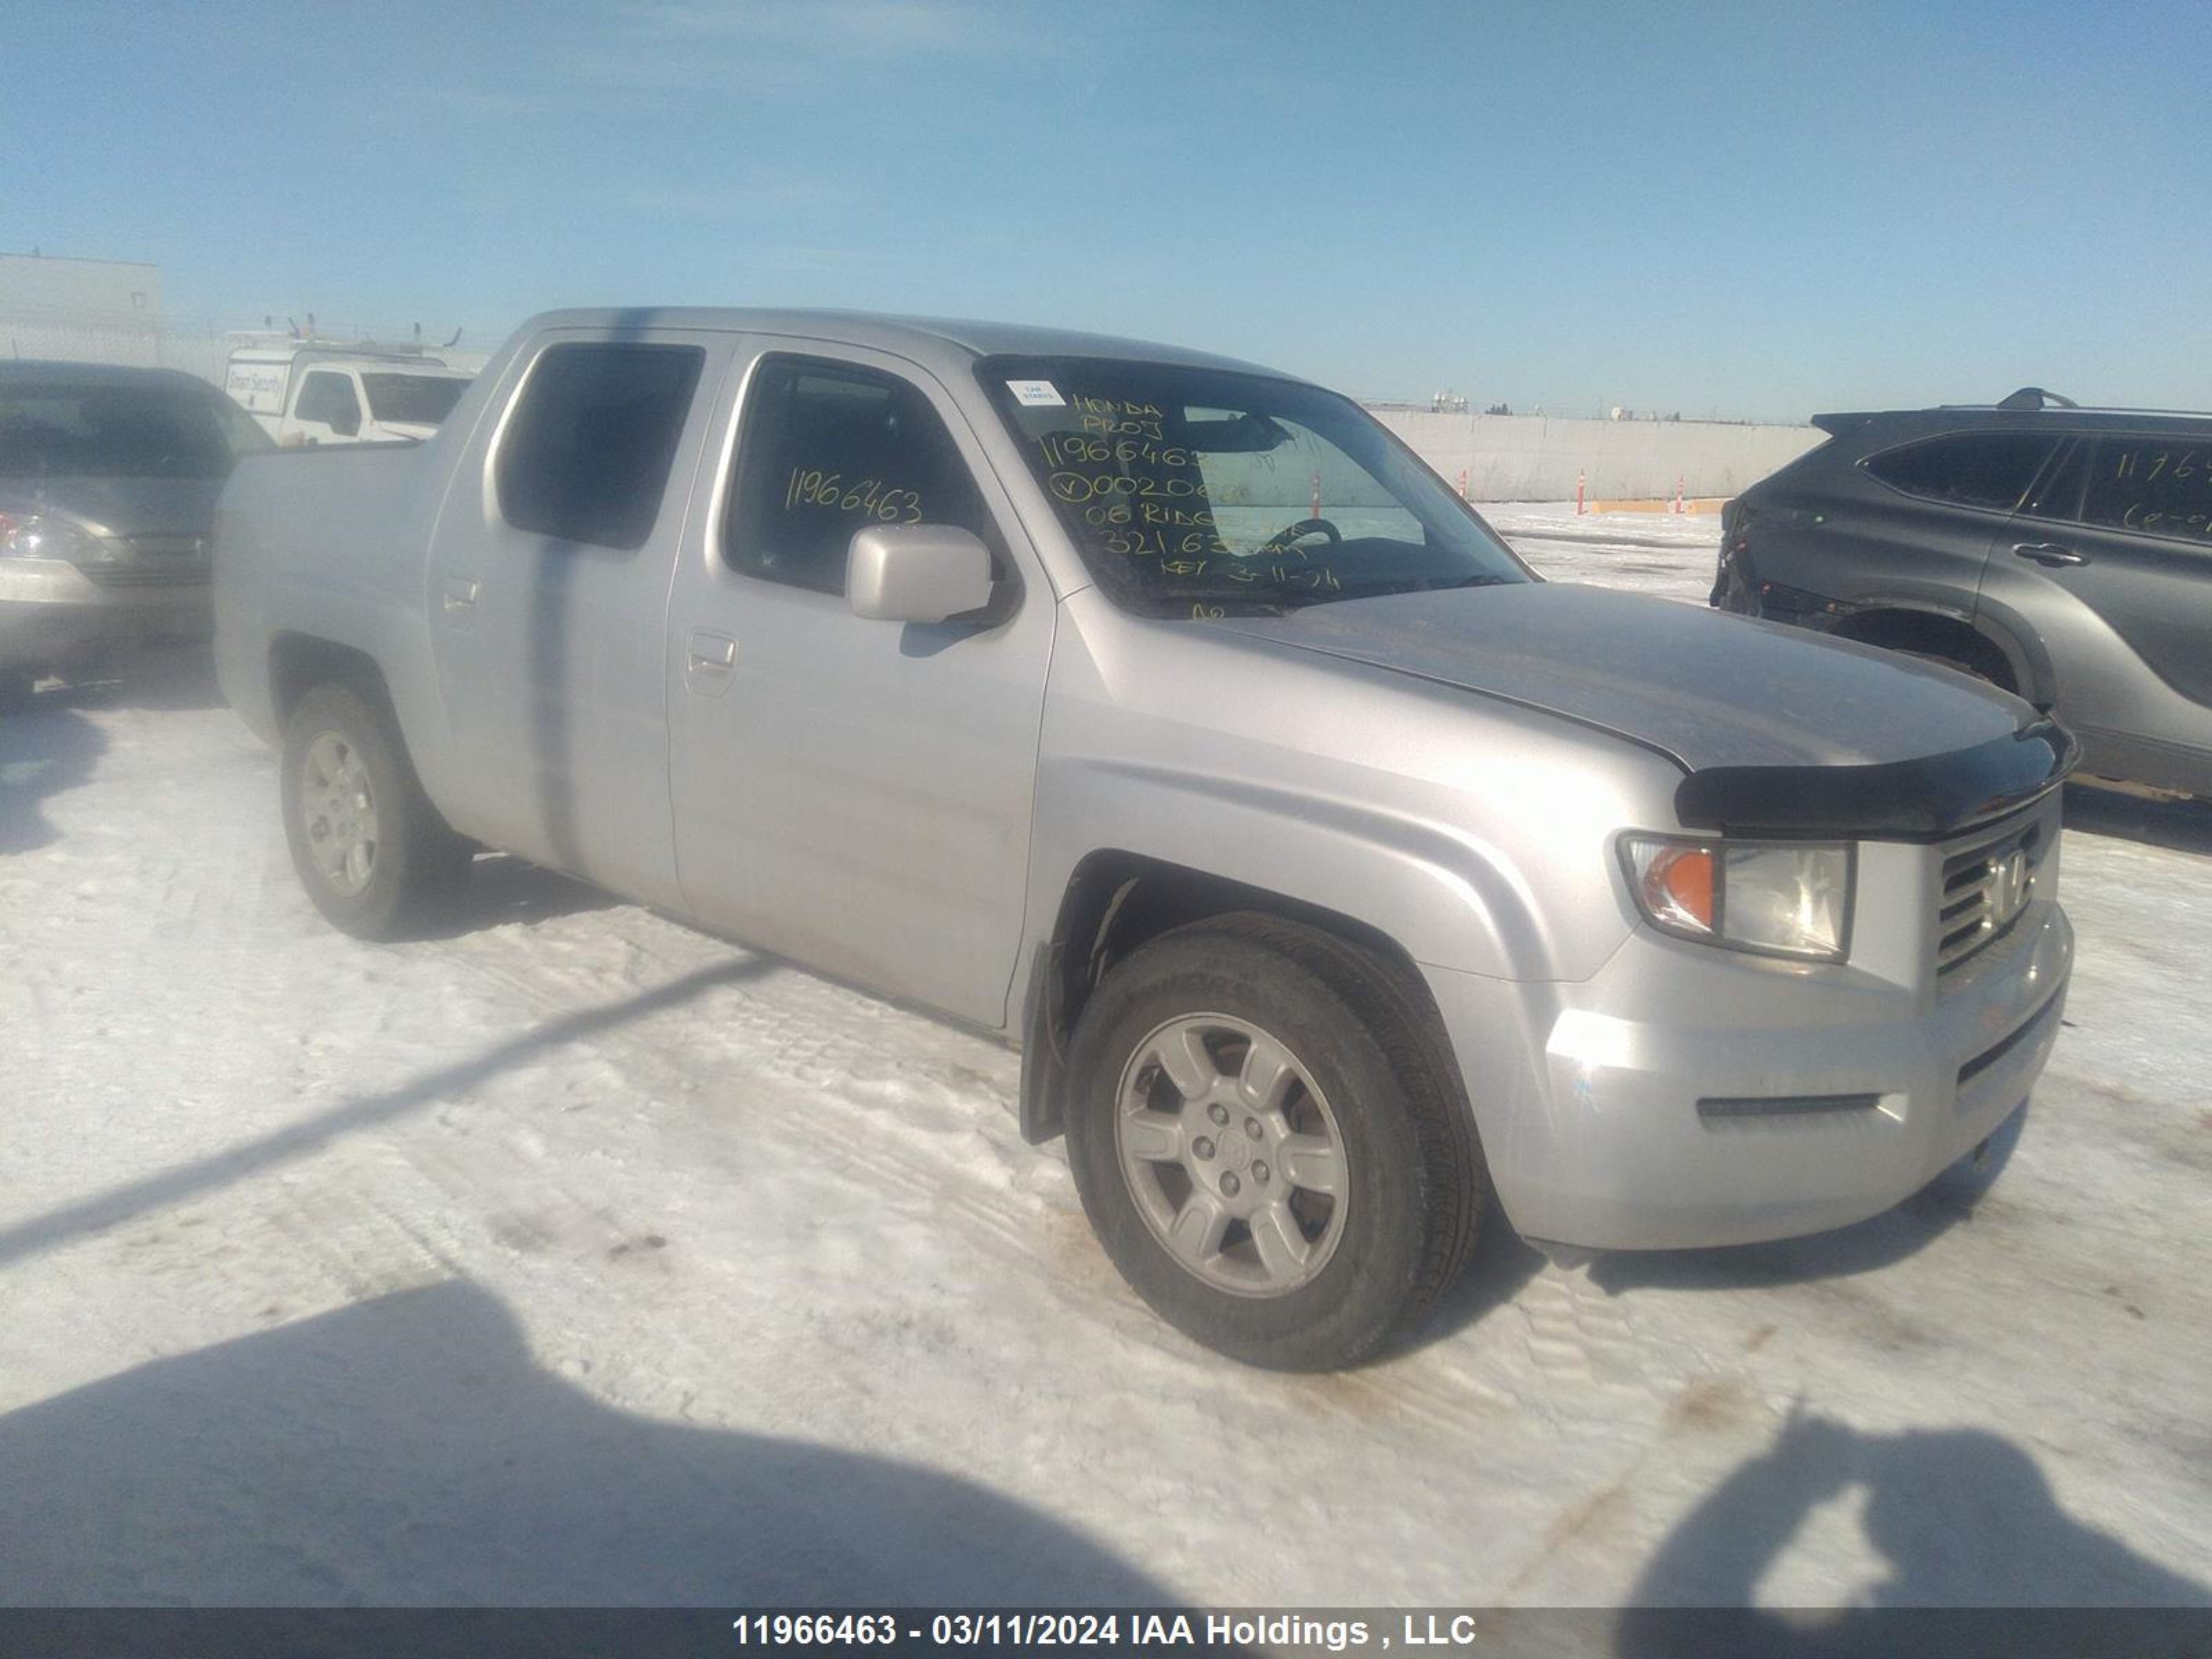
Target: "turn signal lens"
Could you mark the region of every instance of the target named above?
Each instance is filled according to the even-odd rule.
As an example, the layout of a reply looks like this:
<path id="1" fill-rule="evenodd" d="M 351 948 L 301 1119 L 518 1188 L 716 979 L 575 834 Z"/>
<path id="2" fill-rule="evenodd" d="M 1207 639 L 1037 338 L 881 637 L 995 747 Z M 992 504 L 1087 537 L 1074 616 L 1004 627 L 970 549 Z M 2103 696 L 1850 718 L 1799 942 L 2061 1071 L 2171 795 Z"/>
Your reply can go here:
<path id="1" fill-rule="evenodd" d="M 1709 935 L 1713 930 L 1716 918 L 1716 859 L 1712 850 L 1703 847 L 1661 845 L 1654 848 L 1642 874 L 1640 899 L 1645 911 L 1662 924 L 1686 932 Z"/>
<path id="2" fill-rule="evenodd" d="M 1635 902 L 1654 926 L 1678 936 L 1735 949 L 1814 960 L 1841 961 L 1845 956 L 1855 872 L 1853 850 L 1848 844 L 1705 842 L 1631 834 L 1621 840 L 1623 860 Z"/>

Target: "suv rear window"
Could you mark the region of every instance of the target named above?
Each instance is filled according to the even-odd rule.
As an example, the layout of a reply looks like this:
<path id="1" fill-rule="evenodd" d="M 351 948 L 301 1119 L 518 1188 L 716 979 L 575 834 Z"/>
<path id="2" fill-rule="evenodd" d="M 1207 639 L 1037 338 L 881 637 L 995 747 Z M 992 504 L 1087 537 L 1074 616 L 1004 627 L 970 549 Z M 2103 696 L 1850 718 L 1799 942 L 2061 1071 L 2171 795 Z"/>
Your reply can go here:
<path id="1" fill-rule="evenodd" d="M 701 347 L 625 343 L 574 343 L 550 346 L 534 365 L 500 448 L 495 473 L 500 512 L 511 526 L 565 540 L 634 551 L 650 537 L 705 356 Z"/>
<path id="2" fill-rule="evenodd" d="M 1863 463 L 1869 472 L 1881 482 L 1909 495 L 1962 506 L 2008 512 L 2014 508 L 2058 441 L 2055 435 L 2025 433 L 1959 433 L 1921 441 L 1877 454 Z"/>

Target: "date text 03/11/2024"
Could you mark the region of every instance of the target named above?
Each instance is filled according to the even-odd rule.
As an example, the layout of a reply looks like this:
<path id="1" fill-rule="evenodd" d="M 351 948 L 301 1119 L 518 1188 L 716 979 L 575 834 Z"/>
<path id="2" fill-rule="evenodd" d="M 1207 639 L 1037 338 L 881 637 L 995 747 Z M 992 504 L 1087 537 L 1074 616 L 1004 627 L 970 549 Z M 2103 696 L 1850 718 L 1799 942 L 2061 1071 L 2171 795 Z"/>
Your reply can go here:
<path id="1" fill-rule="evenodd" d="M 1478 1639 L 1477 1620 L 1468 1613 L 1404 1613 L 1396 1633 L 1364 1618 L 1289 1613 L 1201 1613 L 1131 1611 L 1105 1612 L 937 1612 L 927 1615 L 889 1613 L 751 1613 L 735 1619 L 731 1626 L 738 1647 L 875 1646 L 907 1651 L 925 1644 L 933 1649 L 1127 1646 L 1183 1650 L 1243 1649 L 1255 1644 L 1341 1652 L 1363 1650 L 1470 1648 Z"/>

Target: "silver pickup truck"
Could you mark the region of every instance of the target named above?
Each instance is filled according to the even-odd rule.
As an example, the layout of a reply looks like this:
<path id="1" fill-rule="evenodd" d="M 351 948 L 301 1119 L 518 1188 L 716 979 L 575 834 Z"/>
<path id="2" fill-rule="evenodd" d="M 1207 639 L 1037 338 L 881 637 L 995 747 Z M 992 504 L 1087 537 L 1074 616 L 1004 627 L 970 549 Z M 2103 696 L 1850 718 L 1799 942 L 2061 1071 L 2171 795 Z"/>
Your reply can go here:
<path id="1" fill-rule="evenodd" d="M 1100 1241 L 1136 1291 L 1192 1337 L 1249 1363 L 1300 1369 L 1352 1364 L 1417 1322 L 1462 1266 L 1492 1197 L 1519 1233 L 1553 1253 L 1726 1244 L 1829 1229 L 1883 1211 L 1992 1135 L 2024 1102 L 2058 1030 L 2073 944 L 2056 895 L 2068 736 L 2027 704 L 1934 665 L 1688 606 L 1537 580 L 1453 493 L 1349 400 L 1255 366 L 1151 344 L 1006 326 L 793 313 L 659 310 L 554 313 L 524 326 L 425 444 L 249 458 L 226 488 L 216 523 L 217 659 L 229 699 L 281 754 L 282 817 L 307 891 L 339 928 L 395 938 L 447 894 L 478 846 L 503 849 L 1021 1045 L 1021 1128 L 1036 1142 L 1060 1134 Z"/>

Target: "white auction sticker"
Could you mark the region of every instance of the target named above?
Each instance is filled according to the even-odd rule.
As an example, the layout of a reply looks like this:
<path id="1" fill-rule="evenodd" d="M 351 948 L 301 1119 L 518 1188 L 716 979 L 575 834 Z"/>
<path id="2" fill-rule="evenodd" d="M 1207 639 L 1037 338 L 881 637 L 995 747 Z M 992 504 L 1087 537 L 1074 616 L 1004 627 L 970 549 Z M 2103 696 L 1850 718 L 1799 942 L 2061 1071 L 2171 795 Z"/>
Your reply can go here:
<path id="1" fill-rule="evenodd" d="M 1065 400 L 1052 383 L 1047 380 L 1010 380 L 1006 383 L 1020 404 L 1026 406 L 1064 406 Z"/>

